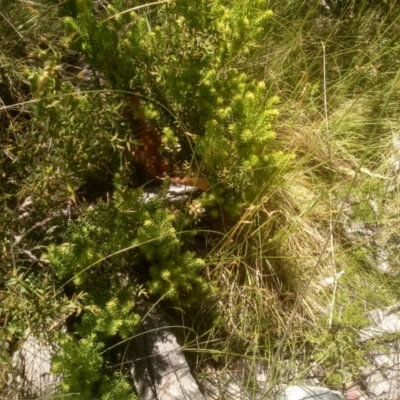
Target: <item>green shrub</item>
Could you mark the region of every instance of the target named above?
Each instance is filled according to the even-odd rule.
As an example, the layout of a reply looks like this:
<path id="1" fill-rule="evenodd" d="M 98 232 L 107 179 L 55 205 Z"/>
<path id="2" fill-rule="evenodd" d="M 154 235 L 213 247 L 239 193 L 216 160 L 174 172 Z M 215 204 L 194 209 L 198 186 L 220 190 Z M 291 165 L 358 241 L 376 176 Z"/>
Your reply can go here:
<path id="1" fill-rule="evenodd" d="M 61 340 L 61 351 L 56 358 L 54 372 L 61 373 L 64 377 L 61 389 L 68 393 L 81 392 L 79 399 L 89 398 L 94 385 L 100 382 L 102 387 L 109 387 L 114 396 L 125 387 L 109 373 L 115 370 L 103 370 L 102 365 L 108 364 L 107 359 L 111 352 L 103 352 L 113 340 L 127 339 L 133 335 L 140 319 L 135 313 L 135 304 L 143 294 L 154 295 L 164 297 L 180 306 L 187 307 L 205 299 L 210 290 L 201 274 L 204 262 L 183 247 L 185 234 L 176 229 L 176 219 L 173 213 L 159 201 L 145 203 L 141 191 L 123 188 L 115 191 L 113 200 L 109 203 L 100 201 L 96 205 L 88 207 L 77 220 L 71 223 L 66 233 L 62 244 L 49 246 L 47 258 L 60 280 L 66 282 L 76 292 L 81 291 L 81 308 L 84 312 L 80 321 L 75 324 L 75 338 L 67 337 Z M 118 382 L 116 393 L 113 381 Z M 77 365 L 83 366 L 77 370 Z"/>
<path id="2" fill-rule="evenodd" d="M 71 48 L 84 54 L 93 67 L 104 74 L 113 89 L 135 92 L 142 98 L 144 110 L 151 110 L 153 122 L 164 134 L 164 142 L 180 143 L 183 153 L 175 164 L 172 173 L 181 173 L 183 168 L 182 160 L 191 163 L 192 174 L 204 175 L 210 180 L 214 190 L 204 201 L 207 205 L 217 202 L 233 214 L 237 214 L 243 204 L 253 201 L 274 178 L 287 159 L 272 146 L 275 136 L 272 126 L 277 114 L 276 105 L 278 98 L 267 99 L 265 84 L 256 79 L 250 68 L 243 69 L 244 65 L 252 59 L 261 45 L 272 14 L 265 6 L 265 2 L 256 0 L 224 2 L 220 1 L 209 3 L 203 0 L 197 0 L 192 2 L 178 1 L 157 6 L 134 9 L 128 13 L 123 13 L 123 2 L 117 1 L 109 2 L 108 13 L 100 11 L 92 13 L 93 5 L 90 1 L 78 2 L 79 10 L 75 18 L 68 16 L 65 20 Z"/>
<path id="3" fill-rule="evenodd" d="M 147 282 L 150 293 L 177 299 L 183 294 L 187 303 L 196 301 L 197 296 L 188 297 L 189 293 L 203 294 L 208 290 L 198 271 L 203 267 L 203 262 L 183 247 L 187 235 L 176 229 L 176 215 L 168 208 L 158 201 L 146 203 L 140 191 L 126 190 L 114 192 L 114 201 L 110 203 L 102 202 L 88 208 L 80 219 L 71 223 L 62 245 L 50 245 L 47 257 L 59 277 L 72 279 L 75 285 L 83 288 L 105 304 L 104 293 L 118 294 L 121 289 L 121 281 L 128 281 L 124 290 L 131 287 L 136 290 L 135 279 Z"/>

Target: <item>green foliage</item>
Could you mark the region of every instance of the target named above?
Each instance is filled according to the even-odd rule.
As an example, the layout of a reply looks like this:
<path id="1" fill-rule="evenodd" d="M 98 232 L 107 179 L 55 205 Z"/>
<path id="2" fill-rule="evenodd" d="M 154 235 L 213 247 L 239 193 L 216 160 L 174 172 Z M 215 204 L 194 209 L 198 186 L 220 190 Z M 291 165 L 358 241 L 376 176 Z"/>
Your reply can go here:
<path id="1" fill-rule="evenodd" d="M 92 385 L 100 379 L 100 370 L 102 366 L 102 357 L 99 355 L 105 344 L 98 341 L 94 333 L 76 342 L 72 337 L 65 337 L 61 342 L 61 350 L 60 354 L 54 357 L 53 366 L 53 372 L 57 374 L 63 374 L 62 388 L 66 393 L 77 394 L 76 398 L 85 399 L 90 397 Z"/>
<path id="2" fill-rule="evenodd" d="M 118 396 L 127 395 L 126 385 L 123 381 L 113 386 L 113 382 L 119 382 L 119 377 L 113 377 L 100 371 L 105 362 L 102 351 L 110 338 L 118 337 L 126 339 L 132 336 L 140 319 L 135 313 L 135 303 L 146 291 L 140 282 L 146 285 L 149 293 L 168 298 L 181 306 L 187 306 L 195 304 L 209 292 L 209 288 L 199 271 L 205 264 L 192 253 L 182 248 L 184 234 L 176 231 L 174 215 L 160 202 L 145 203 L 141 191 L 122 188 L 117 176 L 113 200 L 109 203 L 100 201 L 96 205 L 88 207 L 80 218 L 70 224 L 62 244 L 49 246 L 47 257 L 60 279 L 72 281 L 77 290 L 84 290 L 86 294 L 82 307 L 84 313 L 80 322 L 74 325 L 79 339 L 64 338 L 61 343 L 61 352 L 56 358 L 54 372 L 64 374 L 62 390 L 68 393 L 80 392 L 83 399 L 91 393 L 94 384 L 100 381 L 102 390 L 110 388 L 112 394 L 103 394 L 104 399 L 131 398 Z M 82 363 L 83 367 L 77 370 L 76 366 Z"/>
<path id="3" fill-rule="evenodd" d="M 158 111 L 155 122 L 163 129 L 166 143 L 178 143 L 185 151 L 181 158 L 192 162 L 193 173 L 206 175 L 214 186 L 213 194 L 203 201 L 208 205 L 218 203 L 234 214 L 238 213 L 242 205 L 250 202 L 263 191 L 266 184 L 271 184 L 278 171 L 283 168 L 287 159 L 272 146 L 275 136 L 272 125 L 278 113 L 275 108 L 278 98 L 267 99 L 265 84 L 254 77 L 251 70 L 244 72 L 241 67 L 242 63 L 257 52 L 261 45 L 272 13 L 267 9 L 264 1 L 233 1 L 228 5 L 221 1 L 209 3 L 203 0 L 197 0 L 192 2 L 178 1 L 157 6 L 150 12 L 139 10 L 122 14 L 121 1 L 110 2 L 108 8 L 115 15 L 106 19 L 107 14 L 99 12 L 97 17 L 91 11 L 90 2 L 83 2 L 76 18 L 67 17 L 65 21 L 70 37 L 70 47 L 84 53 L 94 68 L 99 69 L 108 79 L 112 87 L 123 90 L 133 90 L 138 86 L 143 95 L 152 99 Z M 184 168 L 178 163 L 175 173 Z"/>
<path id="4" fill-rule="evenodd" d="M 131 393 L 131 384 L 117 371 L 110 373 L 102 371 L 105 362 L 103 358 L 104 351 L 104 343 L 98 339 L 95 333 L 90 333 L 78 341 L 69 336 L 65 336 L 60 343 L 60 350 L 53 359 L 52 366 L 52 372 L 58 375 L 62 376 L 61 390 L 73 399 L 79 400 L 92 399 L 94 394 L 103 400 L 134 400 L 138 398 Z M 95 384 L 99 386 L 98 393 L 94 393 L 93 387 Z"/>
<path id="5" fill-rule="evenodd" d="M 101 309 L 96 310 L 94 313 L 87 313 L 82 317 L 82 321 L 77 331 L 83 336 L 87 335 L 91 332 L 101 332 L 106 338 L 114 336 L 118 334 L 124 339 L 129 338 L 140 320 L 133 312 L 134 303 L 128 291 L 124 293 L 118 293 L 118 296 L 113 296 L 103 304 L 107 296 L 103 296 L 102 300 Z M 121 302 L 118 297 L 126 297 Z"/>
<path id="6" fill-rule="evenodd" d="M 130 134 L 117 122 L 120 118 L 116 104 L 114 95 L 100 92 L 79 93 L 70 82 L 62 80 L 58 72 L 61 67 L 58 63 L 59 55 L 50 53 L 44 70 L 26 71 L 32 86 L 33 92 L 38 99 L 30 106 L 34 116 L 29 123 L 28 140 L 23 156 L 23 164 L 31 167 L 26 176 L 35 181 L 24 190 L 42 193 L 47 190 L 53 194 L 62 186 L 63 191 L 72 192 L 91 178 L 97 178 L 104 181 L 107 175 L 112 179 L 113 174 L 119 170 L 124 161 L 121 149 L 121 143 L 125 145 L 133 140 Z M 36 176 L 43 176 L 47 178 L 40 182 Z M 37 142 L 43 144 L 38 149 Z"/>
<path id="7" fill-rule="evenodd" d="M 102 382 L 99 392 L 102 400 L 137 400 L 138 398 L 137 396 L 131 393 L 132 392 L 131 383 L 126 380 L 119 372 L 115 372 L 112 377 L 105 377 Z"/>
<path id="8" fill-rule="evenodd" d="M 142 226 L 138 229 L 137 240 L 138 243 L 144 243 L 139 247 L 145 256 L 147 261 L 151 263 L 150 274 L 152 279 L 149 285 L 150 292 L 155 293 L 160 293 L 171 298 L 177 297 L 181 291 L 187 296 L 190 292 L 203 293 L 208 290 L 206 283 L 199 273 L 204 265 L 204 261 L 197 257 L 191 252 L 182 252 L 180 242 L 183 238 L 181 233 L 177 232 L 175 227 L 174 221 L 176 217 L 171 213 L 164 209 L 158 209 L 153 213 L 145 213 L 145 219 Z M 191 302 L 194 298 L 187 297 L 187 301 Z"/>
<path id="9" fill-rule="evenodd" d="M 272 99 L 265 103 L 264 92 L 265 86 L 262 82 L 245 84 L 246 76 L 235 71 L 231 71 L 231 87 L 228 93 L 222 95 L 217 110 L 218 114 L 206 123 L 206 131 L 204 136 L 199 142 L 200 152 L 203 156 L 204 165 L 212 167 L 215 179 L 219 178 L 218 187 L 214 194 L 220 197 L 220 201 L 225 198 L 226 206 L 234 212 L 236 204 L 251 203 L 258 195 L 263 193 L 266 184 L 272 184 L 272 180 L 278 169 L 283 166 L 284 157 L 279 153 L 270 150 L 275 134 L 272 129 L 271 124 L 278 112 L 272 108 L 277 99 Z M 229 103 L 225 99 L 229 99 Z"/>
<path id="10" fill-rule="evenodd" d="M 118 293 L 122 278 L 130 281 L 127 287 L 132 287 L 131 278 L 138 277 L 146 266 L 150 275 L 147 282 L 150 292 L 176 299 L 193 291 L 202 295 L 208 290 L 204 280 L 199 273 L 204 264 L 189 251 L 185 251 L 182 247 L 185 234 L 176 230 L 175 222 L 176 218 L 168 208 L 157 202 L 145 203 L 140 191 L 124 189 L 114 193 L 114 201 L 110 203 L 100 202 L 86 211 L 83 218 L 71 224 L 63 244 L 50 246 L 47 257 L 60 278 L 68 278 L 73 280 L 75 284 L 93 293 L 98 293 L 98 297 L 104 297 L 104 292 L 111 286 L 113 293 Z M 196 297 L 187 297 L 186 302 L 196 301 Z"/>

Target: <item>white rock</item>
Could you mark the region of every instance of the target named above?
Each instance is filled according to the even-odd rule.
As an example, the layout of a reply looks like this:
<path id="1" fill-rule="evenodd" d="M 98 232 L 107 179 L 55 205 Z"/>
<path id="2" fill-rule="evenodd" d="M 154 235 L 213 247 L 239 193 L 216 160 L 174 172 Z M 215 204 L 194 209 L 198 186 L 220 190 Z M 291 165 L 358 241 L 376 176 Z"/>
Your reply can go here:
<path id="1" fill-rule="evenodd" d="M 399 307 L 395 306 L 382 310 L 378 309 L 370 312 L 368 316 L 371 321 L 371 325 L 367 328 L 360 331 L 359 336 L 362 342 L 367 340 L 373 338 L 379 337 L 385 334 L 392 333 L 400 332 L 400 322 Z"/>
<path id="2" fill-rule="evenodd" d="M 334 391 L 324 387 L 302 386 L 288 386 L 282 394 L 280 400 L 344 400 L 344 397 L 338 391 Z"/>
<path id="3" fill-rule="evenodd" d="M 140 400 L 204 400 L 206 399 L 200 391 L 198 386 L 191 372 L 180 345 L 178 343 L 176 337 L 170 328 L 170 324 L 162 314 L 150 305 L 146 304 L 139 307 L 139 312 L 143 315 L 143 319 L 137 332 L 130 345 L 128 358 L 132 361 L 131 372 Z"/>
<path id="4" fill-rule="evenodd" d="M 21 347 L 15 353 L 12 358 L 13 367 L 16 375 L 10 376 L 10 387 L 12 391 L 25 395 L 34 397 L 47 396 L 53 393 L 60 380 L 59 378 L 50 373 L 52 356 L 55 352 L 56 348 L 42 341 L 31 335 L 29 335 L 23 343 Z"/>

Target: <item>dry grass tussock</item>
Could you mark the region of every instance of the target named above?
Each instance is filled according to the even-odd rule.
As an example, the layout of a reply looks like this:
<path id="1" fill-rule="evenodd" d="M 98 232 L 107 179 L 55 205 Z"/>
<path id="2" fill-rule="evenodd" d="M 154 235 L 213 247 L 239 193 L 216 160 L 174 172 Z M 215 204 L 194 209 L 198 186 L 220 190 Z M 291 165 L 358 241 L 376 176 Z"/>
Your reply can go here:
<path id="1" fill-rule="evenodd" d="M 287 321 L 298 296 L 305 293 L 302 305 L 296 317 L 295 325 L 301 327 L 304 321 L 314 325 L 321 314 L 328 314 L 330 299 L 321 295 L 321 286 L 317 283 L 322 279 L 332 275 L 332 257 L 329 251 L 315 271 L 314 265 L 328 234 L 330 213 L 329 207 L 313 189 L 306 175 L 301 173 L 293 174 L 269 199 L 265 198 L 247 211 L 242 219 L 227 236 L 218 253 L 213 255 L 213 264 L 212 279 L 217 281 L 219 292 L 219 310 L 228 319 L 227 331 L 234 333 L 236 340 L 240 337 L 246 344 L 245 348 L 252 349 L 261 335 L 279 338 L 287 328 Z M 311 287 L 304 289 L 311 274 L 314 274 Z"/>
<path id="2" fill-rule="evenodd" d="M 398 269 L 398 260 L 393 255 L 398 235 L 399 175 L 398 155 L 400 147 L 400 126 L 397 120 L 396 93 L 386 102 L 392 81 L 379 79 L 375 68 L 380 58 L 388 54 L 388 49 L 383 50 L 383 44 L 392 24 L 383 29 L 378 25 L 373 53 L 370 45 L 364 54 L 371 59 L 360 58 L 356 50 L 365 39 L 365 32 L 372 34 L 370 27 L 373 21 L 366 16 L 358 34 L 346 49 L 336 37 L 337 53 L 327 56 L 327 75 L 323 74 L 324 64 L 321 40 L 318 57 L 307 58 L 303 43 L 293 41 L 285 56 L 265 65 L 272 85 L 282 96 L 281 115 L 276 126 L 278 141 L 287 154 L 292 154 L 292 169 L 281 179 L 277 188 L 247 210 L 242 219 L 228 234 L 216 253 L 210 255 L 213 267 L 212 277 L 219 286 L 219 308 L 229 321 L 226 330 L 246 343 L 245 348 L 252 349 L 262 335 L 268 333 L 267 353 L 273 349 L 288 329 L 285 346 L 294 346 L 292 355 L 298 354 L 294 344 L 299 337 L 306 338 L 311 334 L 315 352 L 321 346 L 327 346 L 332 325 L 355 330 L 345 336 L 346 345 L 352 346 L 352 350 L 360 352 L 352 335 L 366 320 L 362 318 L 368 310 L 390 304 L 398 295 L 389 278 L 371 267 L 371 237 L 361 237 L 351 243 L 342 225 L 357 223 L 374 232 L 374 241 L 390 250 L 392 267 Z M 295 51 L 297 45 L 304 48 L 297 52 L 299 66 L 305 59 L 303 76 L 299 72 L 289 94 L 286 63 Z M 320 80 L 310 78 L 318 63 Z M 330 33 L 338 35 L 340 28 L 338 24 Z M 351 58 L 356 65 L 349 68 Z M 259 346 L 260 353 L 266 350 Z"/>

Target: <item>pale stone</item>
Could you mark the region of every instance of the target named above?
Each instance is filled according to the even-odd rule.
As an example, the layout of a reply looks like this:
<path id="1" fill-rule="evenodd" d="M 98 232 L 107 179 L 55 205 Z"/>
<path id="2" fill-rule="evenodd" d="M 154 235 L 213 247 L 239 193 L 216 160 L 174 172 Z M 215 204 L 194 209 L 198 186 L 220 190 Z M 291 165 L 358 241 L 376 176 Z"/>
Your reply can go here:
<path id="1" fill-rule="evenodd" d="M 338 391 L 334 391 L 324 387 L 302 386 L 288 386 L 284 391 L 281 396 L 280 400 L 344 400 L 344 398 Z"/>
<path id="2" fill-rule="evenodd" d="M 144 305 L 140 311 L 143 316 L 143 320 L 139 328 L 131 342 L 128 350 L 132 363 L 131 372 L 140 400 L 206 400 L 192 375 L 188 364 L 186 360 L 181 347 L 178 343 L 175 335 L 169 327 L 170 325 L 164 316 L 149 305 Z"/>

